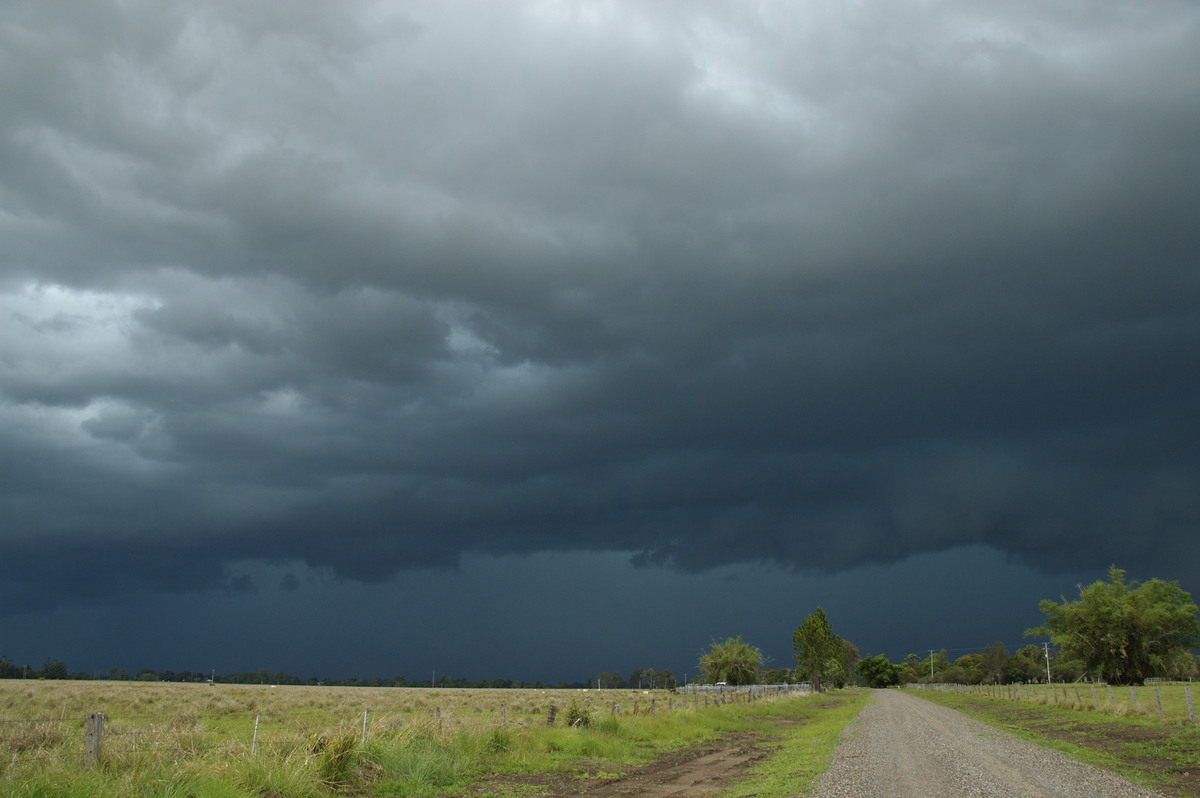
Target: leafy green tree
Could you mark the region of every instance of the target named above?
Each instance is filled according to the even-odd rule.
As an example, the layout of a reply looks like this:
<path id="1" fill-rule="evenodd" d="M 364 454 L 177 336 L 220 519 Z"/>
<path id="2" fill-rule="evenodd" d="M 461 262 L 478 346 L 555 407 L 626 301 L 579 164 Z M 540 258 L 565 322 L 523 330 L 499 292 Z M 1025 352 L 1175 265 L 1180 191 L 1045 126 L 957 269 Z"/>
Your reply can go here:
<path id="1" fill-rule="evenodd" d="M 67 665 L 62 661 L 48 658 L 44 663 L 43 667 L 40 674 L 41 678 L 47 679 L 66 680 L 69 675 Z"/>
<path id="2" fill-rule="evenodd" d="M 884 655 L 880 654 L 859 659 L 855 670 L 864 680 L 869 688 L 885 688 L 900 684 L 901 667 L 890 662 Z"/>
<path id="3" fill-rule="evenodd" d="M 838 688 L 844 687 L 846 683 L 851 681 L 856 669 L 857 664 L 860 659 L 860 652 L 856 645 L 842 638 L 835 636 L 837 641 L 838 663 L 844 675 L 842 683 L 835 683 Z"/>
<path id="4" fill-rule="evenodd" d="M 843 652 L 840 639 L 833 634 L 831 625 L 822 608 L 818 607 L 793 633 L 793 645 L 798 674 L 812 683 L 814 691 L 824 690 L 823 679 L 830 669 L 829 660 L 836 661 Z"/>
<path id="5" fill-rule="evenodd" d="M 953 666 L 947 672 L 946 681 L 961 684 L 980 684 L 983 679 L 983 657 L 979 654 L 968 654 L 956 659 Z"/>
<path id="6" fill-rule="evenodd" d="M 1019 682 L 1024 683 L 1035 683 L 1044 681 L 1046 673 L 1044 650 L 1039 646 L 1031 644 L 1023 647 L 1006 660 L 1004 673 L 1006 682 L 1011 683 Z"/>
<path id="7" fill-rule="evenodd" d="M 1006 647 L 1002 642 L 997 641 L 984 647 L 982 658 L 982 668 L 984 676 L 984 681 L 991 683 L 1005 683 L 1010 680 L 1006 679 L 1005 666 L 1009 658 L 1009 653 Z"/>
<path id="8" fill-rule="evenodd" d="M 760 673 L 758 682 L 764 684 L 779 684 L 792 683 L 795 679 L 795 670 L 790 668 L 780 668 L 776 669 L 763 669 Z"/>
<path id="9" fill-rule="evenodd" d="M 1047 636 L 1061 649 L 1061 661 L 1079 660 L 1084 672 L 1117 684 L 1135 683 L 1151 676 L 1167 676 L 1173 663 L 1195 646 L 1200 634 L 1200 624 L 1197 620 L 1198 607 L 1178 583 L 1154 579 L 1144 582 L 1126 582 L 1126 572 L 1113 566 L 1109 570 L 1109 582 L 1098 581 L 1081 590 L 1077 601 L 1041 601 L 1038 607 L 1046 617 L 1045 625 L 1026 631 L 1029 636 Z"/>
<path id="10" fill-rule="evenodd" d="M 949 681 L 946 677 L 946 672 L 952 667 L 945 649 L 921 660 L 919 664 L 920 681 L 935 683 Z"/>
<path id="11" fill-rule="evenodd" d="M 739 636 L 720 643 L 713 642 L 709 651 L 700 657 L 699 666 L 705 683 L 712 683 L 724 682 L 731 685 L 754 684 L 764 656 L 759 649 L 746 643 Z"/>

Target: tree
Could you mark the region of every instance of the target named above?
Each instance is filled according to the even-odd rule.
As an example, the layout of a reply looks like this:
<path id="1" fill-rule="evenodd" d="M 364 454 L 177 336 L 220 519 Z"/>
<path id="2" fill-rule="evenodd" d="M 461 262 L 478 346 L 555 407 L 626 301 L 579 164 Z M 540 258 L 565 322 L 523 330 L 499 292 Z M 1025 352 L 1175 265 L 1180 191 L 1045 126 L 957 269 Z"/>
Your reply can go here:
<path id="1" fill-rule="evenodd" d="M 1046 674 L 1045 654 L 1042 647 L 1030 644 L 1020 649 L 1009 658 L 1005 665 L 1005 681 L 1011 683 L 1016 682 L 1031 683 L 1044 681 Z"/>
<path id="2" fill-rule="evenodd" d="M 1043 600 L 1038 606 L 1046 618 L 1045 625 L 1026 631 L 1029 636 L 1047 636 L 1060 648 L 1062 661 L 1079 660 L 1085 672 L 1117 684 L 1134 683 L 1151 676 L 1167 675 L 1175 663 L 1195 645 L 1200 635 L 1200 624 L 1197 620 L 1198 607 L 1178 583 L 1154 579 L 1144 582 L 1126 582 L 1126 572 L 1111 565 L 1108 582 L 1098 581 L 1080 590 L 1080 598 L 1074 602 Z"/>
<path id="3" fill-rule="evenodd" d="M 746 643 L 739 636 L 720 643 L 713 642 L 709 651 L 700 657 L 699 666 L 703 676 L 703 681 L 707 683 L 723 682 L 733 685 L 752 684 L 756 682 L 757 674 L 763 658 L 762 652 L 757 648 Z"/>
<path id="4" fill-rule="evenodd" d="M 934 683 L 946 680 L 945 675 L 950 667 L 950 662 L 945 649 L 935 652 L 919 662 L 918 666 L 921 682 Z"/>
<path id="5" fill-rule="evenodd" d="M 793 648 L 799 674 L 812 683 L 814 691 L 823 691 L 822 679 L 830 671 L 829 660 L 838 658 L 842 651 L 840 639 L 833 634 L 831 625 L 822 608 L 818 607 L 793 633 Z"/>
<path id="6" fill-rule="evenodd" d="M 982 665 L 985 681 L 992 683 L 1004 683 L 1008 680 L 1005 675 L 1005 667 L 1009 658 L 1009 653 L 1005 645 L 1000 640 L 984 647 L 982 657 Z"/>
<path id="7" fill-rule="evenodd" d="M 979 684 L 983 679 L 983 671 L 982 667 L 983 657 L 979 654 L 968 654 L 956 659 L 953 665 L 944 672 L 943 681 L 959 684 Z"/>
<path id="8" fill-rule="evenodd" d="M 856 667 L 860 657 L 860 652 L 856 645 L 840 637 L 835 636 L 838 664 L 844 675 L 844 679 L 840 683 L 834 682 L 839 689 L 851 680 L 852 675 L 856 673 Z"/>
<path id="9" fill-rule="evenodd" d="M 68 678 L 69 673 L 66 665 L 63 661 L 47 658 L 45 662 L 40 674 L 41 678 L 48 679 L 64 680 Z"/>
<path id="10" fill-rule="evenodd" d="M 868 687 L 875 688 L 885 688 L 900 684 L 901 667 L 891 663 L 883 654 L 873 656 L 869 656 L 858 661 L 856 671 L 865 681 Z"/>

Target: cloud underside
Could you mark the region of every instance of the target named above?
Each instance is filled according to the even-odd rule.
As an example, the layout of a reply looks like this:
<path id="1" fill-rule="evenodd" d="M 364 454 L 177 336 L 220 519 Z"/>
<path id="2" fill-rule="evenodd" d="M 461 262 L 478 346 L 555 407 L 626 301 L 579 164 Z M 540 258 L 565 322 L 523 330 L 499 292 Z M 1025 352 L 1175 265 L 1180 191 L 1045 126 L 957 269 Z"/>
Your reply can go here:
<path id="1" fill-rule="evenodd" d="M 1200 394 L 1199 58 L 1197 12 L 1184 4 L 1117 5 L 1075 20 L 1064 9 L 818 4 L 805 14 L 766 2 L 754 13 L 717 4 L 671 7 L 472 4 L 472 16 L 418 2 L 401 15 L 362 1 L 294 14 L 213 2 L 185 12 L 147 4 L 84 4 L 62 19 L 40 4 L 17 4 L 0 44 L 0 520 L 0 582 L 9 608 L 144 589 L 197 589 L 222 584 L 233 561 L 301 561 L 351 579 L 382 580 L 406 568 L 454 564 L 464 552 L 624 551 L 641 564 L 696 570 L 760 559 L 825 572 L 979 543 L 1041 568 L 1132 562 L 1169 565 L 1196 553 L 1200 473 L 1195 397 Z"/>

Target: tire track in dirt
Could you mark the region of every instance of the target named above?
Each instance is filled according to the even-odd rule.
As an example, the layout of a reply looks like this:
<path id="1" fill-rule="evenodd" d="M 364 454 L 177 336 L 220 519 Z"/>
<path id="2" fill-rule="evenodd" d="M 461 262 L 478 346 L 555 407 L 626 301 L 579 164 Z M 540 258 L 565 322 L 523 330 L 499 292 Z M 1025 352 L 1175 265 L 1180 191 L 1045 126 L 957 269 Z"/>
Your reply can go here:
<path id="1" fill-rule="evenodd" d="M 505 782 L 526 787 L 537 786 L 560 798 L 689 798 L 716 794 L 737 780 L 752 763 L 770 755 L 757 745 L 765 739 L 761 735 L 737 734 L 724 737 L 704 745 L 673 752 L 642 766 L 629 769 L 617 776 L 572 777 L 568 776 L 548 777 L 544 774 L 536 777 L 512 777 L 491 780 L 483 787 L 491 794 Z"/>

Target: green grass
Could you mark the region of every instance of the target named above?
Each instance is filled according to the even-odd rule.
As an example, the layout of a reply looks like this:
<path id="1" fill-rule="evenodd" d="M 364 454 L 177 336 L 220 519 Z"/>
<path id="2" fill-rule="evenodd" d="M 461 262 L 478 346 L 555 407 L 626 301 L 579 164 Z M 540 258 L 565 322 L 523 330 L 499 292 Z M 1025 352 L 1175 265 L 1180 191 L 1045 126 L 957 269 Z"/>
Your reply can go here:
<path id="1" fill-rule="evenodd" d="M 1130 781 L 1142 784 L 1170 795 L 1192 796 L 1200 793 L 1200 728 L 1186 719 L 1186 708 L 1165 723 L 1159 721 L 1151 693 L 1151 712 L 1133 710 L 1118 705 L 1100 712 L 1091 709 L 1090 690 L 1085 693 L 1085 705 L 1056 705 L 928 690 L 907 690 L 910 694 L 949 707 L 978 720 L 1090 764 L 1118 773 Z M 1114 688 L 1114 692 L 1123 691 L 1128 697 L 1128 688 Z M 1166 706 L 1167 691 L 1161 693 Z"/>
<path id="2" fill-rule="evenodd" d="M 818 779 L 828 767 L 845 727 L 861 710 L 871 694 L 866 690 L 844 690 L 830 693 L 807 700 L 769 707 L 766 713 L 767 717 L 785 721 L 787 725 L 782 739 L 765 744 L 772 750 L 770 757 L 753 764 L 747 777 L 724 794 L 730 796 L 755 796 L 759 798 L 779 798 L 810 794 Z"/>
<path id="3" fill-rule="evenodd" d="M 460 794 L 486 779 L 509 778 L 514 786 L 506 794 L 536 794 L 539 777 L 586 779 L 609 776 L 668 752 L 739 730 L 767 733 L 771 713 L 812 700 L 799 698 L 698 707 L 666 692 L 619 691 L 465 690 L 178 685 L 126 683 L 0 682 L 0 794 L 17 798 L 86 798 L 116 795 L 141 798 L 329 798 L 340 795 L 421 796 Z M 83 718 L 93 710 L 106 714 L 104 749 L 100 765 L 88 771 L 83 765 Z M 570 705 L 590 717 L 590 724 L 573 729 L 564 725 Z M 546 724 L 551 704 L 559 709 L 555 725 Z M 620 704 L 623 714 L 613 714 L 613 702 Z M 368 714 L 364 741 L 363 712 Z"/>

